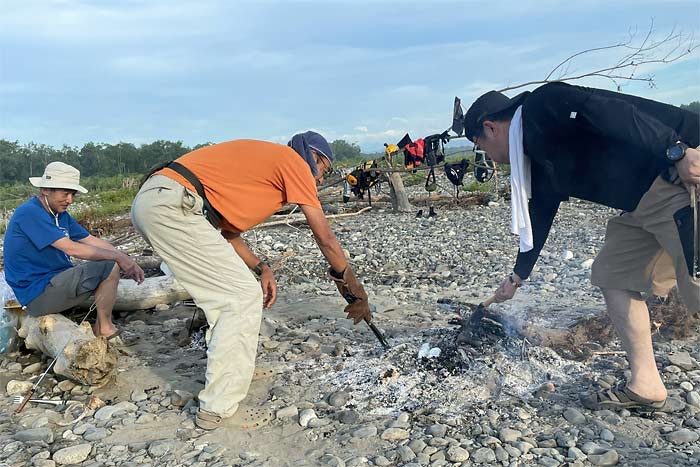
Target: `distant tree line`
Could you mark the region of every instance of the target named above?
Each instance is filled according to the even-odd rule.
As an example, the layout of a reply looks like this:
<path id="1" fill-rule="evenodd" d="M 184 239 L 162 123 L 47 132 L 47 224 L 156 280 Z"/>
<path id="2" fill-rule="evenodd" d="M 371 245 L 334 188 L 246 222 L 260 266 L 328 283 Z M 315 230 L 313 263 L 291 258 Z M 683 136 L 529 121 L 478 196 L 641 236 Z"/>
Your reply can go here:
<path id="1" fill-rule="evenodd" d="M 700 114 L 700 101 L 694 101 L 688 104 L 681 104 L 680 107 L 687 110 Z"/>
<path id="2" fill-rule="evenodd" d="M 79 169 L 84 176 L 98 176 L 103 177 L 145 173 L 151 167 L 157 163 L 177 158 L 189 152 L 211 144 L 207 143 L 188 147 L 180 141 L 175 142 L 160 140 L 138 146 L 122 142 L 115 144 L 89 142 L 80 148 L 65 145 L 58 149 L 47 145 L 34 143 L 22 144 L 0 138 L 0 184 L 26 181 L 28 177 L 41 175 L 45 166 L 51 161 L 62 161 Z M 338 139 L 330 143 L 337 161 L 351 161 L 367 157 L 357 144 Z M 700 114 L 700 101 L 693 101 L 680 107 Z"/>
<path id="3" fill-rule="evenodd" d="M 20 144 L 19 142 L 0 139 L 0 184 L 24 181 L 33 176 L 41 176 L 46 165 L 53 161 L 62 161 L 79 169 L 84 176 L 113 176 L 144 173 L 151 167 L 157 163 L 177 158 L 191 151 L 212 144 L 208 143 L 189 147 L 178 141 L 174 142 L 161 140 L 139 146 L 129 143 L 108 144 L 104 143 L 87 143 L 80 148 L 68 146 L 57 148 L 37 143 Z M 360 148 L 357 144 L 335 139 L 331 144 L 336 157 L 341 160 L 362 155 Z"/>

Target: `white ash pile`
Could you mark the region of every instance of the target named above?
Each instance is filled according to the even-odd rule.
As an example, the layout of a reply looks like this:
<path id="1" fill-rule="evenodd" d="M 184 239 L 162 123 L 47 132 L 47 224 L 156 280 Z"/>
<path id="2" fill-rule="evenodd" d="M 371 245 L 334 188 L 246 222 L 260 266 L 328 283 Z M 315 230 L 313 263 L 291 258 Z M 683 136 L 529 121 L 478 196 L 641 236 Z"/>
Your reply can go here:
<path id="1" fill-rule="evenodd" d="M 380 416 L 431 407 L 438 413 L 458 415 L 471 405 L 489 401 L 496 402 L 509 399 L 529 399 L 543 384 L 552 383 L 558 386 L 572 380 L 582 369 L 581 364 L 560 358 L 551 348 L 532 347 L 521 337 L 504 335 L 496 339 L 485 340 L 478 346 L 460 345 L 457 340 L 461 327 L 432 328 L 419 331 L 409 337 L 391 339 L 392 348 L 384 352 L 378 344 L 368 342 L 354 346 L 356 354 L 331 368 L 332 361 L 306 360 L 296 363 L 295 370 L 306 373 L 311 381 L 343 388 L 354 396 L 353 407 L 368 414 Z"/>

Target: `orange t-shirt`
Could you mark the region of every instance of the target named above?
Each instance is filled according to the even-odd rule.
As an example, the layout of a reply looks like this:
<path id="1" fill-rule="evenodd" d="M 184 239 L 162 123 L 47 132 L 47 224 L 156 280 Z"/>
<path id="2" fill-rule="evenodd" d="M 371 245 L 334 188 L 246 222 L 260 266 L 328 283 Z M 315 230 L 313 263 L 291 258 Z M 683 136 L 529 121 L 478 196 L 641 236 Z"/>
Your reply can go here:
<path id="1" fill-rule="evenodd" d="M 212 205 L 224 218 L 221 225 L 221 229 L 237 232 L 243 232 L 262 222 L 288 203 L 321 207 L 318 197 L 315 180 L 307 163 L 289 146 L 254 140 L 235 140 L 201 148 L 180 157 L 176 160 L 194 173 L 204 187 L 206 197 Z M 173 179 L 195 192 L 194 187 L 183 177 L 171 169 L 165 168 L 158 173 Z"/>

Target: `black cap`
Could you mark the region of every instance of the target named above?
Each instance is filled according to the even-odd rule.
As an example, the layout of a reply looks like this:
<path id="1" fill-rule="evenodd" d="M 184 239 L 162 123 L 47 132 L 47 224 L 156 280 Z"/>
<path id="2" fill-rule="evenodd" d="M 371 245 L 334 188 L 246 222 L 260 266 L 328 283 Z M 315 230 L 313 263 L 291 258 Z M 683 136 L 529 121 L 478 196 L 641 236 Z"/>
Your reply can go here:
<path id="1" fill-rule="evenodd" d="M 490 91 L 477 98 L 464 115 L 464 120 L 465 136 L 473 142 L 475 135 L 481 134 L 482 125 L 486 118 L 522 104 L 530 92 L 526 91 L 516 96 L 512 99 L 497 91 Z"/>

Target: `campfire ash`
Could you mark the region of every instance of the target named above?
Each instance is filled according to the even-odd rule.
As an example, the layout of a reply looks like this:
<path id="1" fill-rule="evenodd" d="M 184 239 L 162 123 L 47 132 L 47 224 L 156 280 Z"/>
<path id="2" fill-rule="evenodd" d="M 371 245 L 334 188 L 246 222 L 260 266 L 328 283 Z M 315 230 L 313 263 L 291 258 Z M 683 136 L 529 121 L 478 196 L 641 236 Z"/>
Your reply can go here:
<path id="1" fill-rule="evenodd" d="M 341 386 L 354 395 L 353 403 L 357 408 L 374 415 L 383 415 L 429 407 L 438 412 L 452 411 L 456 414 L 478 403 L 508 399 L 530 398 L 543 384 L 551 381 L 557 385 L 569 380 L 581 371 L 581 365 L 562 358 L 550 348 L 532 347 L 516 331 L 517 327 L 503 318 L 486 314 L 477 326 L 469 327 L 470 334 L 480 339 L 467 342 L 459 339 L 464 332 L 464 324 L 469 318 L 469 307 L 463 307 L 466 316 L 449 322 L 458 326 L 422 330 L 408 337 L 393 336 L 391 349 L 383 353 L 374 343 L 356 343 L 354 355 L 344 358 L 342 363 L 313 359 L 296 363 L 296 368 L 308 378 L 308 383 L 337 388 Z"/>

